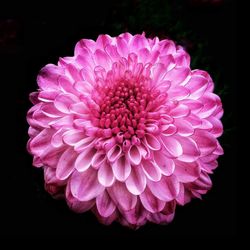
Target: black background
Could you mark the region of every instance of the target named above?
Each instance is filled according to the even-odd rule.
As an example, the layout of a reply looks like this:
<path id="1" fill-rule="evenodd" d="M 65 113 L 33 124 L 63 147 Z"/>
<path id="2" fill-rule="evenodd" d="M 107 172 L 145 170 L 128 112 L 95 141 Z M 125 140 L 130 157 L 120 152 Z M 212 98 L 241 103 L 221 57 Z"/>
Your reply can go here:
<path id="1" fill-rule="evenodd" d="M 5 145 L 7 162 L 2 164 L 1 188 L 2 210 L 1 214 L 3 217 L 1 225 L 4 231 L 4 235 L 19 237 L 61 237 L 65 235 L 77 238 L 104 238 L 108 239 L 119 238 L 156 238 L 160 239 L 194 237 L 205 238 L 230 236 L 236 232 L 235 224 L 236 220 L 234 203 L 236 194 L 235 165 L 236 152 L 235 131 L 235 111 L 236 89 L 234 78 L 236 55 L 234 42 L 236 35 L 236 7 L 230 0 L 188 0 L 184 1 L 142 0 L 130 0 L 128 1 L 99 1 L 76 3 L 70 1 L 66 4 L 59 2 L 53 6 L 44 2 L 33 6 L 21 4 L 1 8 L 0 15 L 0 52 L 3 86 L 8 89 L 2 91 L 2 111 L 7 111 L 2 122 L 6 127 L 3 137 L 8 137 Z M 28 94 L 37 88 L 36 77 L 40 69 L 48 63 L 56 63 L 59 57 L 72 56 L 75 43 L 82 38 L 96 39 L 98 35 L 106 33 L 115 36 L 126 31 L 136 34 L 145 31 L 147 36 L 152 37 L 156 35 L 162 38 L 169 37 L 186 48 L 191 55 L 192 61 L 192 68 L 198 68 L 208 70 L 216 84 L 215 92 L 221 96 L 225 112 L 223 119 L 225 131 L 220 140 L 226 153 L 219 159 L 219 166 L 212 178 L 214 186 L 202 200 L 194 200 L 184 207 L 178 207 L 174 221 L 167 226 L 148 224 L 136 231 L 125 228 L 115 223 L 110 226 L 100 225 L 90 211 L 81 215 L 72 212 L 68 209 L 64 201 L 58 201 L 51 198 L 43 189 L 43 175 L 41 169 L 32 168 L 32 157 L 26 152 L 27 132 L 26 114 L 31 105 L 28 99 Z"/>

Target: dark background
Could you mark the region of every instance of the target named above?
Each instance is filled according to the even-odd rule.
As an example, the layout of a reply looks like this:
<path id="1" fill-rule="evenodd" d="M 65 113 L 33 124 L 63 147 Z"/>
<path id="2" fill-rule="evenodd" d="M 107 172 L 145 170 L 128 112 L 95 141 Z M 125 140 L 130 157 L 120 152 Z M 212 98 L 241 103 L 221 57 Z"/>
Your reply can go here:
<path id="1" fill-rule="evenodd" d="M 126 1 L 95 1 L 86 3 L 78 1 L 75 3 L 71 1 L 66 4 L 59 2 L 53 6 L 49 3 L 21 4 L 16 4 L 0 8 L 0 55 L 3 86 L 1 98 L 3 102 L 2 111 L 7 111 L 1 124 L 6 126 L 2 136 L 8 138 L 5 144 L 7 162 L 2 161 L 1 190 L 1 206 L 2 214 L 1 226 L 4 231 L 4 235 L 15 237 L 42 237 L 49 236 L 54 238 L 66 235 L 80 239 L 91 238 L 124 238 L 129 239 L 133 238 L 144 239 L 148 237 L 162 239 L 181 238 L 206 238 L 231 236 L 236 233 L 235 202 L 236 190 L 235 161 L 237 148 L 235 138 L 236 85 L 234 80 L 236 65 L 235 39 L 236 35 L 236 5 L 228 0 L 179 0 L 175 1 L 159 0 L 130 0 Z M 98 35 L 106 33 L 115 36 L 126 31 L 136 34 L 145 31 L 147 36 L 152 37 L 169 38 L 184 46 L 191 55 L 192 61 L 192 68 L 199 68 L 209 71 L 216 84 L 215 92 L 221 96 L 225 112 L 223 122 L 225 131 L 220 140 L 225 151 L 224 155 L 219 160 L 219 166 L 212 178 L 214 186 L 202 200 L 194 200 L 184 207 L 178 207 L 174 221 L 167 226 L 148 224 L 136 231 L 125 228 L 116 223 L 108 227 L 99 224 L 91 212 L 80 215 L 70 211 L 64 201 L 58 201 L 51 198 L 43 189 L 43 175 L 41 169 L 32 168 L 32 157 L 26 152 L 27 132 L 26 114 L 31 105 L 28 99 L 28 94 L 37 89 L 36 78 L 40 68 L 49 63 L 57 63 L 59 57 L 72 56 L 75 43 L 82 38 L 96 39 Z"/>

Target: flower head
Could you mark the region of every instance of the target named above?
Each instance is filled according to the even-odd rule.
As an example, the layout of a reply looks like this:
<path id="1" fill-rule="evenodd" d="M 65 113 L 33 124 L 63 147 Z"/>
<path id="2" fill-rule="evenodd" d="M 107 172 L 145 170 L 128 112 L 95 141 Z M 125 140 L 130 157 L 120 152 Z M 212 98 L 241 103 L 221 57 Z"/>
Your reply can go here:
<path id="1" fill-rule="evenodd" d="M 102 223 L 109 224 L 116 220 L 124 225 L 136 228 L 149 221 L 157 223 L 169 223 L 174 217 L 176 204 L 183 205 L 195 197 L 199 198 L 209 190 L 212 184 L 209 176 L 217 166 L 217 158 L 223 151 L 216 138 L 222 134 L 222 125 L 220 121 L 223 112 L 220 98 L 213 93 L 214 84 L 206 71 L 190 70 L 190 58 L 183 48 L 174 44 L 171 40 L 148 39 L 143 35 L 133 35 L 125 33 L 113 38 L 107 35 L 100 35 L 96 41 L 83 39 L 77 43 L 73 57 L 60 58 L 58 65 L 48 64 L 40 71 L 37 80 L 40 89 L 29 96 L 34 106 L 28 111 L 29 135 L 28 150 L 34 156 L 33 165 L 44 169 L 45 185 L 47 191 L 57 197 L 64 197 L 72 210 L 81 213 L 91 209 Z"/>

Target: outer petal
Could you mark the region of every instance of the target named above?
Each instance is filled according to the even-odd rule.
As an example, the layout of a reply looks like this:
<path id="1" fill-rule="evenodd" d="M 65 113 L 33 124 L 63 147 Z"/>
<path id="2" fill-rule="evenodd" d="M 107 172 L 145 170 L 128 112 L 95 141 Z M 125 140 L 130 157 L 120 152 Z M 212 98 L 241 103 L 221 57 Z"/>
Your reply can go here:
<path id="1" fill-rule="evenodd" d="M 161 180 L 158 182 L 156 182 L 148 181 L 148 186 L 151 192 L 159 199 L 167 202 L 172 200 L 176 198 L 178 194 L 180 189 L 180 185 L 175 175 L 174 175 L 167 177 L 168 176 L 163 176 Z"/>
<path id="2" fill-rule="evenodd" d="M 89 168 L 89 169 L 81 173 L 77 171 L 74 172 L 70 180 L 70 189 L 72 193 L 72 195 L 81 201 L 88 201 L 96 197 L 103 192 L 105 188 L 98 181 L 97 175 L 97 171 L 92 168 Z"/>
<path id="3" fill-rule="evenodd" d="M 129 192 L 126 187 L 125 184 L 117 181 L 112 187 L 108 188 L 108 192 L 110 196 L 116 205 L 117 206 L 126 211 L 133 209 L 135 206 L 137 201 L 137 197 Z"/>
<path id="4" fill-rule="evenodd" d="M 144 192 L 141 194 L 140 195 L 140 199 L 143 205 L 149 212 L 154 213 L 159 212 L 164 208 L 166 203 L 163 201 L 155 197 L 152 193 L 149 188 L 146 188 Z"/>
<path id="5" fill-rule="evenodd" d="M 115 178 L 113 174 L 112 169 L 110 165 L 106 160 L 100 167 L 98 171 L 98 180 L 103 186 L 107 187 L 112 186 L 113 182 L 114 184 Z"/>
<path id="6" fill-rule="evenodd" d="M 97 209 L 101 216 L 106 217 L 110 216 L 115 210 L 116 207 L 109 195 L 105 190 L 104 192 L 99 195 L 96 199 L 96 203 Z"/>
<path id="7" fill-rule="evenodd" d="M 126 186 L 127 188 L 132 194 L 137 195 L 141 194 L 144 190 L 146 186 L 146 177 L 143 171 L 142 170 L 141 166 L 137 166 L 133 167 L 131 172 L 129 176 L 126 181 Z"/>

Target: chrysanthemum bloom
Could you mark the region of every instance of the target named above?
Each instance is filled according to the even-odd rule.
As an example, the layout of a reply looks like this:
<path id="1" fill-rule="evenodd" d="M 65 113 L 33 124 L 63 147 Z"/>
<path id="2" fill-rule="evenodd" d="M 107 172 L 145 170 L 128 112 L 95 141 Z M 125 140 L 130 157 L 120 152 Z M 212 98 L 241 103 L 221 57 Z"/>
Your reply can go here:
<path id="1" fill-rule="evenodd" d="M 64 197 L 72 210 L 81 213 L 91 209 L 102 223 L 109 224 L 115 220 L 126 226 L 136 228 L 150 221 L 156 223 L 169 223 L 174 217 L 176 204 L 184 205 L 193 198 L 199 198 L 209 190 L 212 184 L 209 176 L 217 166 L 217 158 L 223 151 L 216 138 L 222 134 L 222 125 L 220 121 L 223 112 L 220 98 L 213 93 L 214 83 L 206 71 L 190 70 L 190 58 L 184 49 L 170 40 L 148 39 L 143 35 L 133 35 L 126 33 L 113 38 L 107 35 L 100 35 L 96 41 L 83 39 L 77 43 L 73 57 L 60 58 L 57 65 L 49 64 L 42 69 L 37 78 L 39 90 L 31 94 L 30 98 L 34 106 L 28 111 L 29 135 L 28 150 L 34 157 L 33 165 L 44 169 L 45 189 L 55 197 Z"/>

